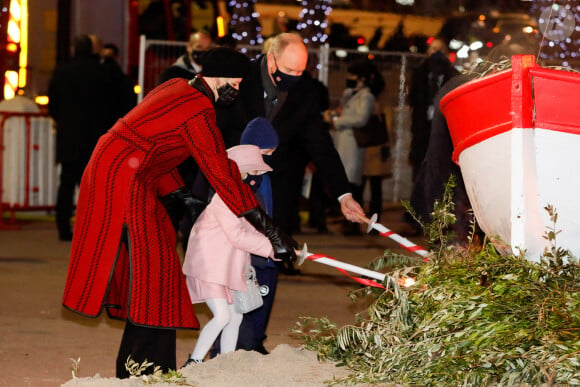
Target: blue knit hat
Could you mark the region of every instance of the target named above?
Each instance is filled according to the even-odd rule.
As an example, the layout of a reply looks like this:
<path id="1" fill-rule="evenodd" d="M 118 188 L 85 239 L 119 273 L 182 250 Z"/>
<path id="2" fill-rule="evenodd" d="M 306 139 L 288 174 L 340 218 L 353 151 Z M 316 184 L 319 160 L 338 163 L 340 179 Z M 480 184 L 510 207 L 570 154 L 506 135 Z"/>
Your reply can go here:
<path id="1" fill-rule="evenodd" d="M 242 133 L 241 136 L 240 144 L 249 144 L 258 146 L 261 149 L 265 149 L 276 148 L 280 142 L 276 131 L 267 119 L 263 117 L 257 117 L 250 121 Z"/>

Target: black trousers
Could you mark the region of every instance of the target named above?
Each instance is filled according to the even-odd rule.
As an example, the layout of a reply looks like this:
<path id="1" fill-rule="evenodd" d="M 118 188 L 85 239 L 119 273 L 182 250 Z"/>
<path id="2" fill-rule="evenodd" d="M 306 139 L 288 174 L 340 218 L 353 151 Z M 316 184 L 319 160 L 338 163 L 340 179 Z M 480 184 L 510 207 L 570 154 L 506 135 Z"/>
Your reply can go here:
<path id="1" fill-rule="evenodd" d="M 382 211 L 382 206 L 383 202 L 382 197 L 382 186 L 383 176 L 368 176 L 363 179 L 363 188 L 368 179 L 370 186 L 370 194 L 369 211 L 371 215 L 376 213 L 379 219 L 381 215 Z"/>
<path id="2" fill-rule="evenodd" d="M 317 228 L 320 231 L 327 229 L 326 220 L 326 208 L 328 199 L 328 195 L 326 194 L 325 187 L 319 172 L 314 172 L 312 179 L 312 183 L 308 202 L 309 216 L 309 226 Z"/>
<path id="3" fill-rule="evenodd" d="M 116 362 L 116 378 L 128 378 L 131 374 L 125 369 L 125 364 L 129 356 L 136 362 L 140 364 L 146 360 L 155 364 L 145 371 L 144 374 L 152 374 L 155 366 L 160 366 L 164 373 L 171 369 L 176 371 L 176 329 L 156 328 L 140 326 L 135 325 L 127 320 Z"/>
<path id="4" fill-rule="evenodd" d="M 80 184 L 81 179 L 86 163 L 78 161 L 67 161 L 61 163 L 60 181 L 57 195 L 56 212 L 56 220 L 59 236 L 64 237 L 72 232 L 71 227 L 70 220 L 73 214 L 75 187 Z"/>

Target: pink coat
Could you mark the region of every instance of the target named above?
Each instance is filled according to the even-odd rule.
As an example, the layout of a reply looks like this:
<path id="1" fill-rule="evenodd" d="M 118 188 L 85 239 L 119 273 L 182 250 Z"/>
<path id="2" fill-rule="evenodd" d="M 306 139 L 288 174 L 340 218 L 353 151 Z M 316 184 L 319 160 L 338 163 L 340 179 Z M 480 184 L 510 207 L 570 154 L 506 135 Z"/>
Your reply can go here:
<path id="1" fill-rule="evenodd" d="M 246 265 L 249 261 L 248 252 L 263 257 L 274 257 L 273 249 L 267 237 L 257 231 L 242 217 L 238 217 L 228 208 L 220 197 L 216 194 L 197 220 L 192 230 L 188 243 L 187 251 L 183 265 L 183 273 L 196 279 L 218 284 L 234 290 L 247 291 L 244 273 Z"/>

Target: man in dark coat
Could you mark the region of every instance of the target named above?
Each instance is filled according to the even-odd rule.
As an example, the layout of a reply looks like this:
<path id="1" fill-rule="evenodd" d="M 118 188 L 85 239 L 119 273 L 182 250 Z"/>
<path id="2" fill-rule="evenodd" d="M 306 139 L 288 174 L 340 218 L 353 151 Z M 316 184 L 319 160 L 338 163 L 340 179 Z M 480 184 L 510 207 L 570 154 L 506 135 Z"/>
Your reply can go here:
<path id="1" fill-rule="evenodd" d="M 96 318 L 104 307 L 111 317 L 127 320 L 117 360 L 117 377 L 129 377 L 124 365 L 129 355 L 138 364 L 147 359 L 165 370 L 176 369 L 175 328 L 198 328 L 198 323 L 192 308 L 176 248 L 176 232 L 164 205 L 165 201 L 182 201 L 194 220 L 204 208 L 183 189 L 183 181 L 175 168 L 188 157 L 192 155 L 201 171 L 232 212 L 246 220 L 269 238 L 277 258 L 295 260 L 295 243 L 281 232 L 258 205 L 249 187 L 242 183 L 237 165 L 228 159 L 215 119 L 214 103 L 229 103 L 237 97 L 239 84 L 249 65 L 247 57 L 230 49 L 218 48 L 206 54 L 212 65 L 204 65 L 205 77 L 197 76 L 192 80 L 175 79 L 164 83 L 149 93 L 147 97 L 100 138 L 82 178 L 69 267 L 63 298 L 63 306 L 84 315 Z"/>
<path id="2" fill-rule="evenodd" d="M 302 76 L 307 64 L 308 55 L 307 50 L 299 35 L 290 33 L 283 33 L 274 38 L 267 54 L 252 62 L 249 72 L 240 86 L 240 98 L 230 108 L 217 110 L 218 122 L 227 147 L 239 144 L 241 134 L 248 122 L 255 117 L 267 117 L 278 133 L 279 145 L 272 157 L 271 164 L 273 171 L 271 175 L 274 213 L 273 218 L 282 229 L 287 231 L 291 228 L 293 214 L 289 212 L 288 207 L 297 191 L 293 185 L 296 181 L 291 177 L 297 174 L 296 167 L 305 165 L 296 161 L 296 155 L 306 152 L 323 178 L 329 191 L 340 203 L 342 212 L 347 219 L 359 223 L 364 215 L 362 208 L 352 197 L 344 168 L 328 132 L 322 128 L 319 104 L 320 96 L 312 81 Z M 261 332 L 240 331 L 240 338 L 255 337 L 254 342 L 242 344 L 239 340 L 238 346 L 242 349 L 264 351 L 262 342 L 266 337 L 264 328 Z M 277 271 L 273 270 L 264 281 L 270 283 L 276 284 Z M 263 305 L 263 309 L 269 312 L 271 305 Z M 262 317 L 267 321 L 269 313 L 265 313 Z M 275 291 L 275 286 L 270 286 L 270 292 Z M 242 322 L 242 329 L 248 325 Z M 266 323 L 259 325 L 265 327 Z"/>
<path id="3" fill-rule="evenodd" d="M 191 79 L 201 71 L 201 66 L 200 57 L 212 47 L 213 43 L 210 34 L 206 31 L 199 31 L 191 34 L 189 42 L 186 48 L 186 53 L 179 57 L 171 66 L 164 70 L 160 76 L 159 83 L 162 83 L 170 79 L 177 78 Z"/>
<path id="4" fill-rule="evenodd" d="M 434 104 L 434 96 L 444 83 L 452 77 L 459 74 L 447 57 L 447 46 L 444 40 L 437 38 L 432 41 L 428 49 L 427 53 L 429 57 L 425 59 L 421 65 L 414 70 L 412 76 L 409 96 L 412 109 L 412 124 L 411 128 L 412 138 L 409 155 L 409 160 L 412 166 L 412 175 L 414 180 L 425 155 L 429 141 L 431 123 L 436 107 Z"/>
<path id="5" fill-rule="evenodd" d="M 444 84 L 434 97 L 435 110 L 430 130 L 431 134 L 424 158 L 415 178 L 411 195 L 410 203 L 416 214 L 424 222 L 432 222 L 431 215 L 434 208 L 434 202 L 442 200 L 445 186 L 452 174 L 455 178 L 456 184 L 454 192 L 455 214 L 457 218 L 454 228 L 457 234 L 457 241 L 466 242 L 468 237 L 469 229 L 472 216 L 469 212 L 470 205 L 459 167 L 452 161 L 453 146 L 447 123 L 439 107 L 440 101 L 447 93 L 472 79 L 472 76 L 459 75 L 452 78 Z"/>
<path id="6" fill-rule="evenodd" d="M 74 38 L 73 57 L 70 62 L 57 66 L 50 81 L 48 94 L 49 98 L 48 111 L 56 122 L 57 140 L 56 161 L 61 164 L 60 183 L 57 196 L 56 213 L 56 221 L 60 240 L 72 240 L 72 234 L 70 221 L 73 211 L 74 189 L 79 184 L 84 169 L 98 139 L 110 126 L 110 119 L 112 108 L 111 99 L 113 88 L 104 70 L 100 65 L 98 57 L 93 54 L 92 42 L 88 35 L 82 35 Z"/>
<path id="7" fill-rule="evenodd" d="M 137 100 L 137 96 L 134 90 L 134 83 L 130 76 L 124 73 L 119 63 L 119 49 L 114 43 L 106 43 L 100 51 L 101 63 L 104 68 L 107 75 L 112 82 L 115 88 L 113 95 L 110 96 L 113 110 L 109 127 L 113 125 L 117 119 L 123 116 L 136 106 Z"/>

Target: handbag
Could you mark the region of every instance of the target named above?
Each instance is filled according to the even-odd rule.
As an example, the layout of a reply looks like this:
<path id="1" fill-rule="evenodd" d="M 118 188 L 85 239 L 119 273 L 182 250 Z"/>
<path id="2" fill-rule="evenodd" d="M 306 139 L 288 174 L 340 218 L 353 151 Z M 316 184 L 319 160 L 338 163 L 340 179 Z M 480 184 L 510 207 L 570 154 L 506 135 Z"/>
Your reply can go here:
<path id="1" fill-rule="evenodd" d="M 382 145 L 388 142 L 389 138 L 388 137 L 385 115 L 384 113 L 375 113 L 370 116 L 366 124 L 360 127 L 353 128 L 354 137 L 359 148 L 364 148 L 374 146 Z"/>
<path id="2" fill-rule="evenodd" d="M 263 306 L 263 301 L 259 285 L 257 281 L 256 274 L 254 267 L 248 264 L 246 267 L 246 283 L 248 290 L 244 291 L 234 290 L 233 293 L 234 304 L 235 310 L 239 313 L 244 314 Z"/>

